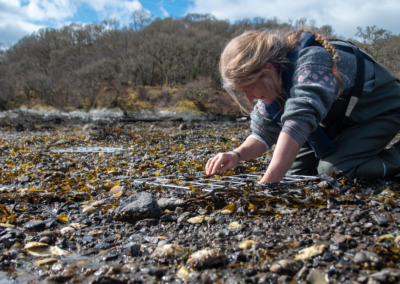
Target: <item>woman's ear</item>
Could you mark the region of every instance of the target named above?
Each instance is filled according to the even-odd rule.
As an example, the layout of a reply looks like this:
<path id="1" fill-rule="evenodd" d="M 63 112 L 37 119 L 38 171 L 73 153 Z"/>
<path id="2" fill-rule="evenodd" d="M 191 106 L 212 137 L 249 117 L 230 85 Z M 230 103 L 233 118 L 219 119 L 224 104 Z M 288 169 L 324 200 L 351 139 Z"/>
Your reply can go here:
<path id="1" fill-rule="evenodd" d="M 275 70 L 275 68 L 272 63 L 268 62 L 264 64 L 264 69 L 271 69 Z"/>

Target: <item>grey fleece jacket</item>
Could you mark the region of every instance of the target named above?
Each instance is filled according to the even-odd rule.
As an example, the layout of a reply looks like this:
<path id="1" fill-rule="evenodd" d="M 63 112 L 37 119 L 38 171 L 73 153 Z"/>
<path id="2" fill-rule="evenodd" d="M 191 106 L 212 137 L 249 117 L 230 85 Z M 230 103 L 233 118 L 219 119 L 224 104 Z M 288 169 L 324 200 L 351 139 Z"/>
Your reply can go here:
<path id="1" fill-rule="evenodd" d="M 275 144 L 281 131 L 285 132 L 295 139 L 301 147 L 306 141 L 310 133 L 315 130 L 318 124 L 325 118 L 333 103 L 338 98 L 339 83 L 331 71 L 332 65 L 332 57 L 324 48 L 313 46 L 302 49 L 299 53 L 299 57 L 295 65 L 295 70 L 293 78 L 293 86 L 290 91 L 290 98 L 285 102 L 282 118 L 282 127 L 267 113 L 261 100 L 255 106 L 251 114 L 251 128 L 253 132 L 250 136 L 264 143 L 268 148 Z M 341 93 L 350 91 L 353 87 L 356 74 L 356 59 L 354 54 L 349 53 L 338 50 L 340 58 L 337 64 L 339 72 L 343 85 Z M 369 89 L 372 91 L 374 83 L 374 63 L 365 59 L 365 79 L 364 90 Z M 333 42 L 336 44 L 346 45 L 346 43 L 338 42 Z"/>

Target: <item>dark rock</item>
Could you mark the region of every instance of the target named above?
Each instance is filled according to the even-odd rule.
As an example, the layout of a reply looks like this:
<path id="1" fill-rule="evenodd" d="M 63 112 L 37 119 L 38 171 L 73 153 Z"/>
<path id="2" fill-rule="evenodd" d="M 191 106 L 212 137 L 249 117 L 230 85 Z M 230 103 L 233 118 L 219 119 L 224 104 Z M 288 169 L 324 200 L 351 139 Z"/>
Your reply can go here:
<path id="1" fill-rule="evenodd" d="M 387 218 L 385 216 L 376 214 L 375 216 L 374 214 L 374 218 L 373 218 L 376 223 L 380 226 L 387 226 L 388 224 Z"/>
<path id="2" fill-rule="evenodd" d="M 149 268 L 147 273 L 152 276 L 155 276 L 160 279 L 165 275 L 165 271 L 159 268 Z"/>
<path id="3" fill-rule="evenodd" d="M 140 249 L 140 244 L 134 243 L 129 243 L 123 246 L 123 248 L 125 253 L 130 256 L 135 256 L 139 253 Z"/>
<path id="4" fill-rule="evenodd" d="M 113 255 L 109 255 L 105 257 L 104 256 L 102 260 L 105 261 L 109 261 L 118 259 L 119 254 L 111 254 Z"/>
<path id="5" fill-rule="evenodd" d="M 5 244 L 3 245 L 7 248 L 9 248 L 18 240 L 15 238 L 15 234 L 9 233 L 6 234 L 0 237 L 0 243 Z"/>
<path id="6" fill-rule="evenodd" d="M 186 130 L 188 128 L 186 124 L 182 123 L 184 124 L 182 124 L 179 126 L 179 130 Z"/>
<path id="7" fill-rule="evenodd" d="M 185 203 L 184 200 L 176 198 L 177 197 L 174 197 L 170 198 L 162 198 L 159 200 L 157 202 L 160 209 L 165 210 L 165 209 L 174 210 L 178 207 L 183 207 Z"/>
<path id="8" fill-rule="evenodd" d="M 51 218 L 47 219 L 43 221 L 45 224 L 45 228 L 48 229 L 56 228 L 57 226 L 57 220 L 54 218 Z"/>
<path id="9" fill-rule="evenodd" d="M 161 215 L 160 220 L 163 222 L 173 222 L 174 220 L 171 214 L 166 214 L 162 216 Z"/>
<path id="10" fill-rule="evenodd" d="M 92 220 L 87 218 L 85 219 L 84 219 L 80 222 L 85 225 L 90 226 L 92 225 Z"/>
<path id="11" fill-rule="evenodd" d="M 106 276 L 102 276 L 97 279 L 91 282 L 91 284 L 127 284 L 129 279 L 122 279 L 111 277 Z M 134 282 L 132 279 L 132 283 L 136 283 L 138 282 Z"/>
<path id="12" fill-rule="evenodd" d="M 115 210 L 115 214 L 114 218 L 118 220 L 124 220 L 130 222 L 135 222 L 144 219 L 149 218 L 153 219 L 156 218 L 158 219 L 161 215 L 161 211 L 155 199 L 154 198 L 153 194 L 146 192 L 142 192 L 138 193 L 135 193 L 129 197 L 126 201 L 122 202 L 120 206 Z"/>
<path id="13" fill-rule="evenodd" d="M 44 221 L 40 220 L 32 220 L 24 224 L 24 228 L 29 231 L 33 231 L 37 232 L 42 231 L 46 229 L 46 223 Z"/>

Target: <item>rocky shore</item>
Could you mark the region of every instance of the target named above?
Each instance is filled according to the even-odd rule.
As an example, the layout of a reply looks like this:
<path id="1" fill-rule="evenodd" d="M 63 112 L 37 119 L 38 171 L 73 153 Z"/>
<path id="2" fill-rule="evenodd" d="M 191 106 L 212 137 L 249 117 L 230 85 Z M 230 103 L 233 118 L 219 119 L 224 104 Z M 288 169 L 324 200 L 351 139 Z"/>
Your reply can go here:
<path id="1" fill-rule="evenodd" d="M 244 141 L 250 131 L 248 122 L 181 122 L 171 121 L 122 123 L 113 121 L 98 121 L 87 124 L 60 124 L 53 120 L 40 124 L 31 121 L 29 130 L 22 122 L 4 120 L 0 121 L 0 283 L 280 283 L 398 283 L 400 279 L 400 181 L 394 179 L 371 182 L 332 175 L 321 176 L 319 180 L 285 184 L 272 188 L 259 187 L 253 178 L 240 187 L 228 182 L 217 188 L 202 188 L 194 185 L 197 180 L 224 180 L 223 176 L 204 177 L 204 166 L 207 160 L 218 152 L 231 150 Z M 242 163 L 225 176 L 235 176 L 264 172 L 273 154 L 269 152 L 260 158 Z M 145 180 L 149 177 L 155 177 L 158 185 Z"/>

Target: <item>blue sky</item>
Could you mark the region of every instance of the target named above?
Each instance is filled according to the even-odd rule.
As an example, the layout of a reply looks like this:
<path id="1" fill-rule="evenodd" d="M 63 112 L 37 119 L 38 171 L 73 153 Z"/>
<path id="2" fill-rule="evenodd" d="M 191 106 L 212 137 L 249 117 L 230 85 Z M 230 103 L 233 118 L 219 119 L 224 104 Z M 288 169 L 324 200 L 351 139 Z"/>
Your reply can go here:
<path id="1" fill-rule="evenodd" d="M 163 0 L 159 1 L 145 0 L 0 0 L 0 42 L 10 45 L 15 43 L 24 36 L 44 27 L 58 28 L 73 22 L 88 23 L 99 22 L 106 18 L 116 18 L 124 25 L 128 24 L 131 13 L 136 10 L 142 8 L 147 10 L 157 17 L 163 18 L 168 16 L 181 17 L 188 13 L 213 14 L 216 18 L 232 21 L 245 18 L 262 17 L 269 18 L 276 17 L 282 21 L 295 20 L 305 17 L 310 20 L 315 20 L 318 27 L 327 23 L 333 26 L 335 32 L 348 38 L 354 38 L 358 25 L 362 27 L 376 25 L 380 28 L 388 30 L 395 34 L 400 34 L 400 18 L 397 14 L 400 10 L 400 0 L 380 0 L 378 4 L 377 0 L 339 0 L 331 1 L 309 0 L 179 0 Z"/>

